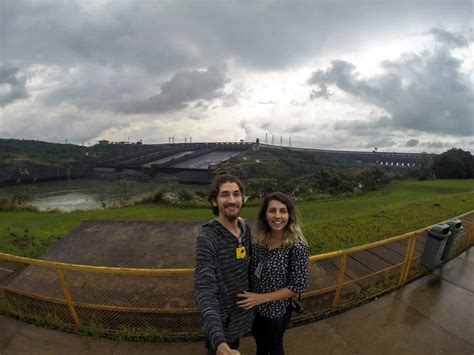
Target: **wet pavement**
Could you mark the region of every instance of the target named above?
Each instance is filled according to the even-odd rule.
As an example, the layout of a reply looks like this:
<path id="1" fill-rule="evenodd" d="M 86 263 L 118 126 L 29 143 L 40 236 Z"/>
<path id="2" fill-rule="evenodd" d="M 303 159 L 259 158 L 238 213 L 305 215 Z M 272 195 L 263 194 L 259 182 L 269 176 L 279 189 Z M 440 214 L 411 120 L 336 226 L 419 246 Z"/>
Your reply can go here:
<path id="1" fill-rule="evenodd" d="M 397 291 L 355 309 L 318 322 L 288 330 L 285 336 L 286 354 L 449 354 L 474 354 L 474 250 L 462 254 L 443 267 Z M 165 354 L 205 354 L 203 342 L 177 343 L 153 343 L 117 341 L 67 334 L 23 323 L 0 315 L 0 355 L 27 354 Z M 243 338 L 240 350 L 242 354 L 255 354 L 255 346 L 252 338 Z"/>

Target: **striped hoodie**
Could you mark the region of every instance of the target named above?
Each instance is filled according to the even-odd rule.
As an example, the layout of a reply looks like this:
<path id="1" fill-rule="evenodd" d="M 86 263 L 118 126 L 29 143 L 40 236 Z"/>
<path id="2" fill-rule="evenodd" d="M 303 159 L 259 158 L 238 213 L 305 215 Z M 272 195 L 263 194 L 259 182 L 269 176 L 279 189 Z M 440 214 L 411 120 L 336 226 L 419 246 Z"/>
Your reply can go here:
<path id="1" fill-rule="evenodd" d="M 249 289 L 248 273 L 251 243 L 251 235 L 250 228 L 244 220 L 238 223 L 241 230 L 241 238 L 237 238 L 228 231 L 221 223 L 214 219 L 204 225 L 197 239 L 195 276 L 194 277 L 194 297 L 204 323 L 205 330 L 213 348 L 223 342 L 237 340 L 249 331 L 253 318 L 253 311 L 246 311 L 236 306 L 237 294 Z M 238 259 L 236 255 L 236 248 L 242 245 L 246 247 L 246 257 Z"/>

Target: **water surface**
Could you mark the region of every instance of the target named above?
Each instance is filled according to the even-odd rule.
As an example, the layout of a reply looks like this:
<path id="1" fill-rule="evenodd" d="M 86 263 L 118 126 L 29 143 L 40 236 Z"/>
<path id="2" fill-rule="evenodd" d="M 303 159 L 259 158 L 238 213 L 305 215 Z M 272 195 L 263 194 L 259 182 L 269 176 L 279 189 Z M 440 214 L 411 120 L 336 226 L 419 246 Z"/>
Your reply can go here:
<path id="1" fill-rule="evenodd" d="M 42 211 L 57 209 L 67 212 L 75 210 L 83 210 L 98 209 L 111 205 L 118 204 L 131 198 L 138 198 L 145 193 L 160 190 L 164 190 L 170 192 L 176 192 L 180 190 L 196 191 L 205 189 L 207 187 L 191 185 L 181 185 L 174 182 L 168 183 L 159 183 L 155 182 L 139 183 L 131 182 L 125 185 L 115 181 L 110 182 L 102 180 L 92 179 L 77 179 L 75 180 L 69 180 L 50 182 L 44 182 L 27 185 L 20 185 L 0 188 L 0 197 L 10 197 L 25 190 L 32 185 L 35 189 L 32 197 L 32 204 L 37 207 Z"/>

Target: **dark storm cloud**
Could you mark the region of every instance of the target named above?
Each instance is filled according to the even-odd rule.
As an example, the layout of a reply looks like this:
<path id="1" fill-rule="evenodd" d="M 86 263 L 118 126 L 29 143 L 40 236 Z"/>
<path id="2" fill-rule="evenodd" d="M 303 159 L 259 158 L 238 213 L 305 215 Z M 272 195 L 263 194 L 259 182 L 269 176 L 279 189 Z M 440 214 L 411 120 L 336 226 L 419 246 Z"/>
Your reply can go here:
<path id="1" fill-rule="evenodd" d="M 411 139 L 407 141 L 405 145 L 407 147 L 414 147 L 418 145 L 419 144 L 419 140 L 417 139 Z"/>
<path id="2" fill-rule="evenodd" d="M 235 59 L 242 65 L 262 69 L 274 69 L 300 62 L 319 53 L 328 54 L 343 46 L 357 49 L 359 44 L 386 31 L 398 33 L 399 29 L 416 21 L 460 23 L 471 20 L 472 9 L 469 1 L 459 1 L 454 4 L 415 4 L 411 1 L 390 1 L 364 2 L 347 0 L 342 2 L 300 1 L 295 2 L 275 1 L 244 2 L 240 1 L 217 2 L 213 1 L 114 1 L 98 3 L 75 1 L 51 1 L 12 0 L 3 2 L 2 30 L 4 34 L 5 61 L 18 61 L 22 65 L 34 63 L 64 65 L 79 63 L 101 63 L 105 65 L 127 65 L 141 67 L 152 73 L 169 74 L 178 70 L 202 67 L 212 62 Z M 393 16 L 401 12 L 404 16 Z"/>
<path id="3" fill-rule="evenodd" d="M 161 85 L 161 92 L 143 101 L 120 104 L 119 111 L 128 114 L 137 114 L 162 113 L 170 111 L 183 109 L 189 103 L 198 100 L 211 100 L 223 96 L 222 90 L 226 84 L 230 81 L 226 73 L 226 68 L 223 66 L 211 66 L 205 71 L 181 71 L 175 74 L 172 79 Z"/>
<path id="4" fill-rule="evenodd" d="M 266 122 L 261 122 L 259 126 L 262 130 L 271 130 L 272 128 L 272 123 L 268 121 Z"/>
<path id="5" fill-rule="evenodd" d="M 434 36 L 437 42 L 448 47 L 452 47 L 454 48 L 459 47 L 463 47 L 468 46 L 468 42 L 466 38 L 460 34 L 453 33 L 448 31 L 442 27 L 438 27 L 432 29 L 428 32 Z"/>
<path id="6" fill-rule="evenodd" d="M 374 3 L 362 3 L 358 1 L 330 2 L 285 2 L 281 1 L 245 2 L 185 1 L 181 2 L 117 1 L 104 2 L 11 0 L 2 2 L 2 38 L 3 46 L 2 61 L 25 71 L 33 65 L 57 66 L 65 73 L 61 85 L 37 99 L 51 106 L 65 101 L 81 106 L 101 107 L 105 101 L 131 99 L 140 100 L 144 86 L 149 85 L 153 90 L 152 80 L 160 82 L 177 72 L 205 68 L 211 63 L 233 61 L 241 67 L 264 69 L 278 69 L 297 64 L 320 53 L 329 54 L 343 47 L 357 49 L 358 44 L 374 37 L 373 28 L 380 28 L 377 33 L 397 31 L 415 20 L 438 21 L 457 22 L 471 19 L 465 11 L 471 9 L 469 2 L 444 5 L 414 6 L 408 1 L 378 1 Z M 69 68 L 82 67 L 84 76 L 76 77 L 69 73 Z M 142 71 L 137 80 L 132 80 L 129 73 L 134 70 Z M 323 89 L 312 93 L 319 97 L 328 97 Z M 239 102 L 229 97 L 223 106 L 233 105 Z M 111 74 L 104 78 L 100 68 Z M 403 12 L 405 16 L 393 17 L 397 12 Z M 448 37 L 440 31 L 439 36 Z"/>
<path id="7" fill-rule="evenodd" d="M 326 84 L 322 83 L 320 84 L 319 85 L 319 90 L 312 90 L 310 93 L 310 100 L 314 100 L 319 98 L 323 98 L 328 99 L 331 94 L 329 92 Z"/>
<path id="8" fill-rule="evenodd" d="M 429 141 L 431 142 L 427 142 L 423 143 L 423 147 L 429 148 L 432 149 L 451 148 L 453 146 L 452 143 L 436 141 Z"/>
<path id="9" fill-rule="evenodd" d="M 178 46 L 170 24 L 171 20 L 163 11 L 163 6 L 150 2 L 126 2 L 114 1 L 103 5 L 76 1 L 40 1 L 18 0 L 2 2 L 3 11 L 2 24 L 4 55 L 3 60 L 16 62 L 23 66 L 34 64 L 68 66 L 92 64 L 100 64 L 106 66 L 134 66 L 146 68 L 147 71 L 155 73 L 169 73 L 192 63 L 197 66 L 201 64 L 186 53 L 186 45 Z"/>
<path id="10" fill-rule="evenodd" d="M 25 117 L 28 123 L 34 120 L 37 138 L 44 136 L 51 127 L 39 124 L 40 117 L 54 116 L 59 129 L 69 132 L 68 123 L 80 119 L 74 115 L 85 108 L 110 124 L 109 129 L 118 128 L 119 124 L 109 118 L 121 110 L 130 113 L 162 113 L 181 109 L 194 101 L 203 101 L 214 108 L 216 104 L 209 101 L 219 97 L 219 107 L 237 106 L 241 100 L 252 99 L 247 87 L 225 87 L 232 92 L 221 93 L 226 79 L 224 74 L 198 71 L 212 63 L 228 63 L 230 69 L 242 75 L 244 83 L 249 71 L 259 76 L 264 71 L 296 69 L 319 57 L 337 57 L 341 53 L 352 53 L 394 39 L 411 27 L 415 33 L 424 31 L 435 23 L 447 24 L 448 28 L 468 23 L 472 20 L 472 5 L 470 1 L 440 2 L 378 0 L 374 1 L 236 1 L 105 1 L 3 0 L 0 8 L 2 64 L 24 74 L 29 80 L 17 76 L 17 83 L 0 86 L 0 100 L 6 104 L 30 94 L 33 98 L 17 117 Z M 445 31 L 432 32 L 440 42 L 461 45 L 458 37 L 451 38 Z M 313 92 L 313 98 L 325 99 L 333 92 L 322 86 Z M 21 133 L 19 120 L 10 120 L 9 129 Z M 120 115 L 123 120 L 134 119 L 137 123 L 141 118 Z M 306 104 L 291 100 L 292 104 L 303 108 Z M 17 91 L 6 94 L 12 85 Z M 44 71 L 39 75 L 38 68 Z M 257 117 L 264 120 L 269 117 Z"/>
<path id="11" fill-rule="evenodd" d="M 119 68 L 90 65 L 81 65 L 71 68 L 61 67 L 55 68 L 54 72 L 49 74 L 48 79 L 55 85 L 50 85 L 49 90 L 41 94 L 40 98 L 43 103 L 48 106 L 53 106 L 65 103 L 69 103 L 81 108 L 102 109 L 107 109 L 115 102 L 136 96 L 140 91 L 134 87 L 136 82 L 140 82 L 145 87 L 153 84 L 149 77 L 143 71 L 134 71 L 130 73 L 121 72 L 119 79 L 117 76 L 121 69 Z"/>
<path id="12" fill-rule="evenodd" d="M 239 93 L 235 90 L 222 96 L 222 106 L 225 107 L 229 107 L 236 106 L 240 104 Z"/>
<path id="13" fill-rule="evenodd" d="M 349 131 L 353 134 L 357 136 L 374 136 L 382 134 L 388 128 L 390 128 L 390 119 L 387 117 L 382 117 L 373 122 L 370 121 L 357 119 L 353 120 L 338 120 L 334 122 L 333 126 L 336 131 Z"/>
<path id="14" fill-rule="evenodd" d="M 289 127 L 285 129 L 285 133 L 294 134 L 299 133 L 306 132 L 311 129 L 314 128 L 314 125 L 309 123 L 296 123 L 289 126 Z"/>
<path id="15" fill-rule="evenodd" d="M 373 148 L 377 147 L 378 148 L 382 147 L 389 148 L 394 146 L 397 144 L 389 137 L 383 137 L 378 139 L 370 141 L 370 142 L 365 144 L 364 147 L 367 148 Z"/>
<path id="16" fill-rule="evenodd" d="M 67 139 L 72 143 L 79 144 L 90 139 L 91 137 L 96 137 L 109 128 L 113 127 L 119 130 L 127 127 L 130 123 L 123 120 L 119 120 L 117 116 L 90 114 L 84 114 L 83 112 L 67 110 L 56 112 L 36 110 L 31 112 L 27 115 L 5 115 L 0 122 L 1 132 L 1 137 L 6 137 L 30 139 L 38 139 L 46 141 L 63 143 Z"/>
<path id="17" fill-rule="evenodd" d="M 410 129 L 427 132 L 447 134 L 461 136 L 469 136 L 474 134 L 474 91 L 468 74 L 461 71 L 462 61 L 452 55 L 451 49 L 454 44 L 464 46 L 467 40 L 459 34 L 449 34 L 446 30 L 434 29 L 438 42 L 442 36 L 442 42 L 431 51 L 426 50 L 420 53 L 407 53 L 403 55 L 396 61 L 386 61 L 380 64 L 384 73 L 367 78 L 362 77 L 357 71 L 356 66 L 346 61 L 334 60 L 328 69 L 314 71 L 309 80 L 308 84 L 321 86 L 334 85 L 341 90 L 361 99 L 367 103 L 376 105 L 392 115 L 390 119 L 385 118 L 371 124 L 378 126 L 385 125 L 398 129 Z M 354 122 L 354 128 L 360 128 L 360 122 Z"/>
<path id="18" fill-rule="evenodd" d="M 28 92 L 25 86 L 26 82 L 26 76 L 20 72 L 19 68 L 11 67 L 0 67 L 0 106 L 4 107 L 9 104 L 18 100 L 26 98 L 29 96 Z"/>
<path id="19" fill-rule="evenodd" d="M 208 104 L 203 101 L 198 101 L 194 106 L 194 108 L 199 109 L 207 110 L 209 106 Z"/>
<path id="20" fill-rule="evenodd" d="M 289 135 L 294 134 L 307 132 L 314 128 L 314 123 L 310 122 L 297 122 L 293 123 L 289 119 L 287 123 L 284 127 L 277 121 L 264 121 L 254 125 L 255 128 L 259 131 L 263 131 L 269 134 L 275 134 L 274 138 L 276 139 L 278 134 L 288 138 Z M 251 125 L 253 126 L 253 122 L 248 122 L 244 120 L 241 123 L 241 128 L 245 128 Z M 251 133 L 250 131 L 246 133 Z"/>
<path id="21" fill-rule="evenodd" d="M 323 91 L 327 91 L 327 84 L 334 84 L 342 90 L 358 96 L 361 96 L 371 98 L 379 98 L 381 94 L 380 89 L 376 86 L 365 80 L 359 78 L 359 74 L 356 70 L 356 66 L 346 61 L 340 60 L 333 60 L 331 63 L 331 67 L 325 71 L 321 70 L 314 72 L 308 82 L 310 84 L 315 84 L 320 86 L 319 92 Z M 314 89 L 311 94 L 315 91 Z"/>

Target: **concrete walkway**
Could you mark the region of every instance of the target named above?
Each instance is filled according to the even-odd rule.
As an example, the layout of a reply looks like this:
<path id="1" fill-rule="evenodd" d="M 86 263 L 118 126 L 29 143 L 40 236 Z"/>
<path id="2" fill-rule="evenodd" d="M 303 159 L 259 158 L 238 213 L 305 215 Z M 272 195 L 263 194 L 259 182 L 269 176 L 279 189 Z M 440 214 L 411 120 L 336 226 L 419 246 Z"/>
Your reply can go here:
<path id="1" fill-rule="evenodd" d="M 288 330 L 285 337 L 286 354 L 297 354 L 470 354 L 474 354 L 474 251 L 464 253 L 430 275 L 416 281 L 397 291 L 370 303 L 322 321 Z M 166 354 L 174 355 L 189 354 L 203 354 L 204 346 L 202 342 L 185 343 L 145 343 L 107 340 L 62 333 L 38 327 L 0 316 L 0 355 L 29 354 Z M 243 338 L 240 349 L 242 354 L 255 354 L 255 349 L 253 338 Z"/>

